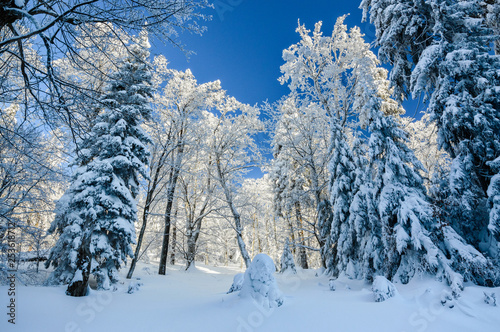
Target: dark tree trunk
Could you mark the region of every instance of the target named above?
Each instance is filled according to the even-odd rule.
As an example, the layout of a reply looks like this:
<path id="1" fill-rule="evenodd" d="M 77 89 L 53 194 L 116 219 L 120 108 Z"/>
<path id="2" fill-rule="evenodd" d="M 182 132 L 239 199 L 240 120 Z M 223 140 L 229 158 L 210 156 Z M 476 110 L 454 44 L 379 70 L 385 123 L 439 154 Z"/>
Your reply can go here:
<path id="1" fill-rule="evenodd" d="M 176 246 L 177 228 L 175 224 L 175 222 L 172 226 L 172 239 L 170 257 L 170 265 L 175 265 Z"/>
<path id="2" fill-rule="evenodd" d="M 166 275 L 166 264 L 168 253 L 169 240 L 171 223 L 171 217 L 170 215 L 172 202 L 171 204 L 170 200 L 167 204 L 167 206 L 165 214 L 165 226 L 163 236 L 163 241 L 162 245 L 160 261 L 159 266 L 159 272 L 157 272 L 161 275 Z"/>
<path id="3" fill-rule="evenodd" d="M 66 291 L 66 295 L 77 297 L 80 297 L 88 295 L 88 286 L 90 274 L 91 264 L 90 244 L 91 234 L 85 236 L 79 249 L 77 263 L 78 268 L 77 273 L 81 271 L 82 279 L 70 283 Z M 83 228 L 86 229 L 86 227 Z"/>
<path id="4" fill-rule="evenodd" d="M 292 244 L 293 244 L 291 249 L 294 256 L 297 252 L 296 248 L 297 246 L 296 236 L 295 238 L 295 232 L 291 218 L 287 216 L 286 218 L 288 225 L 290 229 L 290 236 Z"/>
<path id="5" fill-rule="evenodd" d="M 173 205 L 175 189 L 178 176 L 179 172 L 178 170 L 174 170 L 172 176 L 172 180 L 167 193 L 167 204 L 165 212 L 165 222 L 164 220 L 165 226 L 163 236 L 163 240 L 160 260 L 159 269 L 159 275 L 166 275 L 166 267 L 168 255 L 169 241 L 170 235 L 171 221 L 172 223 L 171 217 Z"/>
<path id="6" fill-rule="evenodd" d="M 186 270 L 188 270 L 194 264 L 196 252 L 196 244 L 199 237 L 200 232 L 201 228 L 201 223 L 202 219 L 198 218 L 194 223 L 190 225 L 190 228 L 187 233 L 187 241 L 186 264 Z"/>
<path id="7" fill-rule="evenodd" d="M 305 246 L 304 248 L 305 240 L 301 211 L 299 202 L 295 203 L 296 214 L 296 218 L 299 232 L 298 231 L 299 237 L 299 243 L 300 243 L 298 247 L 299 261 L 299 265 L 304 269 L 308 269 L 307 254 Z"/>
<path id="8" fill-rule="evenodd" d="M 172 165 L 167 192 L 167 204 L 165 212 L 165 226 L 163 236 L 163 241 L 162 245 L 160 261 L 159 266 L 159 275 L 166 275 L 166 267 L 168 255 L 171 221 L 172 223 L 171 217 L 176 187 L 184 152 L 183 131 L 181 131 L 179 135 L 178 144 L 179 147 L 177 156 L 174 160 L 175 160 Z"/>

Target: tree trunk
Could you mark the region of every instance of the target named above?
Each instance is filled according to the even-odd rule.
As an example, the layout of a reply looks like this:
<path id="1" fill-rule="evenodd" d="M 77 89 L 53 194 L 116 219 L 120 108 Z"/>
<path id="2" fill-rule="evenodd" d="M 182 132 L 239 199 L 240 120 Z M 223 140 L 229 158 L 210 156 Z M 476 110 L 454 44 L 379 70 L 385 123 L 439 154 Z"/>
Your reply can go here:
<path id="1" fill-rule="evenodd" d="M 148 191 L 147 197 L 146 200 L 146 204 L 143 213 L 143 220 L 142 224 L 138 238 L 137 243 L 135 250 L 134 256 L 132 260 L 130 268 L 126 277 L 127 279 L 131 279 L 135 269 L 137 261 L 138 261 L 141 247 L 142 245 L 143 239 L 146 229 L 148 218 L 150 206 L 151 203 L 152 191 Z"/>
<path id="2" fill-rule="evenodd" d="M 296 218 L 299 230 L 299 239 L 300 245 L 298 246 L 299 256 L 299 265 L 304 269 L 308 269 L 307 254 L 305 247 L 304 248 L 305 239 L 303 227 L 302 217 L 300 207 L 300 203 L 296 201 L 295 205 L 296 213 Z"/>
<path id="3" fill-rule="evenodd" d="M 291 249 L 294 256 L 297 254 L 297 241 L 295 235 L 295 233 L 292 221 L 291 222 L 291 217 L 287 215 L 285 218 L 287 221 L 290 231 L 290 236 L 291 242 L 293 245 Z"/>
<path id="4" fill-rule="evenodd" d="M 169 240 L 171 223 L 171 212 L 173 204 L 173 191 L 171 198 L 169 194 L 165 214 L 165 226 L 163 234 L 163 241 L 162 245 L 160 261 L 159 266 L 159 275 L 166 275 L 166 263 L 168 255 Z"/>
<path id="5" fill-rule="evenodd" d="M 219 161 L 217 161 L 218 180 L 224 192 L 225 197 L 229 208 L 233 217 L 236 234 L 237 242 L 243 259 L 246 267 L 247 268 L 251 265 L 251 260 L 247 250 L 242 236 L 243 228 L 241 222 L 241 217 L 234 205 L 233 198 L 231 193 L 228 187 L 222 171 L 220 165 Z"/>
<path id="6" fill-rule="evenodd" d="M 188 270 L 191 266 L 194 266 L 195 259 L 196 253 L 196 244 L 199 237 L 200 232 L 201 228 L 201 219 L 197 219 L 193 224 L 189 225 L 190 228 L 187 233 L 187 243 L 186 264 L 186 268 L 184 269 Z M 190 226 L 194 224 L 194 227 Z"/>
<path id="7" fill-rule="evenodd" d="M 92 258 L 90 252 L 90 246 L 91 234 L 87 234 L 83 239 L 79 249 L 77 261 L 77 265 L 78 269 L 75 274 L 81 273 L 82 278 L 71 282 L 68 286 L 66 291 L 66 295 L 77 297 L 80 297 L 88 295 L 88 285 L 90 274 L 91 264 Z M 88 229 L 86 226 L 84 229 Z"/>
<path id="8" fill-rule="evenodd" d="M 241 223 L 240 215 L 235 211 L 237 210 L 233 210 L 234 206 L 233 206 L 232 202 L 231 202 L 233 217 L 235 224 L 235 228 L 237 235 L 237 240 L 240 251 L 242 255 L 242 257 L 245 263 L 246 268 L 250 267 L 251 261 L 251 260 L 246 248 L 242 235 L 243 229 Z"/>
<path id="9" fill-rule="evenodd" d="M 176 246 L 177 228 L 175 222 L 172 226 L 172 239 L 170 257 L 170 265 L 175 265 Z"/>
<path id="10" fill-rule="evenodd" d="M 173 164 L 171 172 L 171 176 L 169 180 L 169 186 L 167 192 L 167 204 L 165 212 L 165 226 L 163 236 L 163 241 L 162 245 L 160 261 L 159 266 L 159 275 L 166 275 L 166 267 L 168 255 L 169 241 L 171 222 L 171 216 L 173 205 L 177 181 L 179 176 L 181 163 L 183 156 L 184 150 L 184 146 L 180 143 L 180 145 L 176 162 Z"/>
<path id="11" fill-rule="evenodd" d="M 140 251 L 145 233 L 150 209 L 159 180 L 159 175 L 164 162 L 165 150 L 163 150 L 155 170 L 155 174 L 153 180 L 148 187 L 148 190 L 143 213 L 143 220 L 136 246 L 134 256 L 132 260 L 130 268 L 126 277 L 127 279 L 131 279 L 135 269 L 137 261 L 140 256 Z"/>

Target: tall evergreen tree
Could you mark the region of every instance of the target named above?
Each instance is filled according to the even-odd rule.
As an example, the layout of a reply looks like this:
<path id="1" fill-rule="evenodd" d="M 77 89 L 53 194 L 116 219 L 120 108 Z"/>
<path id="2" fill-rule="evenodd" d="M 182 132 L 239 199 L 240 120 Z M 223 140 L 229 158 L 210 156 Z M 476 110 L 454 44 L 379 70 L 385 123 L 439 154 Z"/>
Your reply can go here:
<path id="1" fill-rule="evenodd" d="M 141 34 L 139 44 L 132 46 L 130 54 L 124 59 L 117 72 L 112 75 L 107 92 L 102 101 L 104 108 L 98 116 L 89 136 L 83 143 L 83 148 L 75 163 L 80 166 L 75 173 L 70 187 L 59 202 L 58 210 L 50 231 L 62 234 L 51 253 L 47 265 L 52 264 L 55 268 L 50 281 L 56 283 L 69 283 L 66 293 L 72 296 L 86 296 L 90 275 L 95 275 L 99 289 L 109 289 L 118 279 L 118 271 L 129 256 L 133 256 L 131 245 L 135 240 L 134 222 L 137 214 L 136 199 L 139 188 L 139 176 L 147 177 L 146 169 L 149 155 L 147 147 L 150 139 L 140 126 L 144 119 L 149 119 L 151 115 L 149 99 L 152 95 L 152 76 L 148 59 L 150 53 L 146 50 L 149 46 L 146 34 Z"/>
<path id="2" fill-rule="evenodd" d="M 500 242 L 500 171 L 499 173 L 500 165 L 500 157 L 494 161 L 490 163 L 490 166 L 495 169 L 497 173 L 491 180 L 490 185 L 488 189 L 488 195 L 490 203 L 490 218 L 488 228 L 490 231 L 495 236 L 496 240 Z M 497 252 L 497 257 L 499 257 L 498 254 Z"/>
<path id="3" fill-rule="evenodd" d="M 432 120 L 436 122 L 438 129 L 438 143 L 453 159 L 448 184 L 450 194 L 443 207 L 449 217 L 442 221 L 452 224 L 454 229 L 469 243 L 483 252 L 492 255 L 497 251 L 497 243 L 492 240 L 489 233 L 488 188 L 497 171 L 489 165 L 500 155 L 500 101 L 498 91 L 500 84 L 499 65 L 500 59 L 491 53 L 494 42 L 498 44 L 498 38 L 489 27 L 495 27 L 491 20 L 495 14 L 496 6 L 476 0 L 449 1 L 441 0 L 424 1 L 363 0 L 361 4 L 365 14 L 370 13 L 370 18 L 377 30 L 376 44 L 380 47 L 381 60 L 392 63 L 391 80 L 398 93 L 403 97 L 411 92 L 415 98 L 421 92 L 427 96 Z"/>
<path id="4" fill-rule="evenodd" d="M 325 248 L 330 248 L 332 244 L 335 244 L 332 249 L 331 255 L 328 255 L 327 268 L 334 276 L 338 275 L 337 265 L 345 256 L 344 250 L 350 247 L 348 243 L 353 241 L 353 234 L 348 226 L 349 210 L 353 197 L 353 189 L 355 178 L 354 170 L 355 170 L 351 149 L 341 128 L 336 129 L 334 144 L 334 150 L 330 165 L 330 174 L 332 181 L 330 184 L 331 200 L 333 207 L 333 212 L 329 242 Z"/>
<path id="5" fill-rule="evenodd" d="M 362 186 L 351 205 L 351 212 L 365 217 L 365 221 L 358 218 L 357 222 L 364 223 L 365 227 L 356 227 L 356 242 L 361 244 L 359 254 L 355 255 L 360 261 L 362 269 L 358 275 L 370 279 L 376 275 L 383 275 L 390 280 L 397 279 L 405 284 L 417 273 L 426 272 L 442 276 L 448 281 L 455 295 L 463 290 L 463 280 L 473 280 L 477 283 L 486 285 L 497 282 L 491 265 L 480 252 L 466 242 L 449 225 L 441 223 L 434 216 L 432 207 L 428 200 L 423 182 L 418 172 L 423 167 L 406 144 L 407 134 L 393 116 L 385 116 L 381 111 L 381 101 L 374 93 L 368 118 L 370 135 L 368 146 L 368 158 L 370 162 L 364 180 L 366 184 Z"/>
<path id="6" fill-rule="evenodd" d="M 284 273 L 288 271 L 291 273 L 295 274 L 297 273 L 294 259 L 290 249 L 290 243 L 288 238 L 286 238 L 286 240 L 281 258 L 280 263 L 280 273 Z"/>

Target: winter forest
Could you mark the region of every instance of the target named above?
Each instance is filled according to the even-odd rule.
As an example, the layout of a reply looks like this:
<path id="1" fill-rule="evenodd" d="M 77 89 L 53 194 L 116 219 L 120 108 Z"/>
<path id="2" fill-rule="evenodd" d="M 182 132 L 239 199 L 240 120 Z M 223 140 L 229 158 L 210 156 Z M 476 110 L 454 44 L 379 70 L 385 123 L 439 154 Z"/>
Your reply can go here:
<path id="1" fill-rule="evenodd" d="M 496 296 L 500 294 L 500 8 L 499 0 L 359 0 L 354 7 L 375 33 L 369 42 L 358 26 L 347 24 L 347 13 L 331 14 L 331 21 L 305 25 L 298 16 L 293 42 L 281 51 L 278 81 L 286 93 L 275 100 L 269 99 L 250 104 L 233 97 L 221 80 L 199 81 L 194 70 L 172 67 L 168 54 L 156 51 L 159 44 L 187 56 L 192 51 L 182 43 L 186 35 L 199 35 L 202 41 L 210 21 L 239 9 L 241 1 L 153 0 L 0 0 L 0 294 L 1 331 L 134 331 L 304 331 L 317 329 L 328 331 L 496 331 L 500 325 Z M 410 102 L 417 103 L 422 111 L 415 115 L 404 107 Z"/>

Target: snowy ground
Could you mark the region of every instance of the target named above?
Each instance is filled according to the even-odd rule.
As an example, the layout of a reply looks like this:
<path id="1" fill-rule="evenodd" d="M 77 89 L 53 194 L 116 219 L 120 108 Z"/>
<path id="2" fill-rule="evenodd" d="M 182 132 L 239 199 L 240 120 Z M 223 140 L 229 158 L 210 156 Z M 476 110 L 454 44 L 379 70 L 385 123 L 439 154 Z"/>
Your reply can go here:
<path id="1" fill-rule="evenodd" d="M 139 265 L 135 277 L 140 277 L 144 285 L 135 293 L 127 295 L 128 279 L 117 292 L 95 292 L 84 298 L 72 298 L 64 295 L 65 287 L 24 287 L 17 284 L 16 313 L 16 326 L 7 322 L 7 286 L 0 287 L 0 300 L 2 311 L 0 323 L 0 331 L 44 332 L 71 331 L 239 331 L 406 331 L 500 331 L 500 303 L 495 307 L 485 303 L 483 292 L 494 293 L 500 298 L 500 288 L 490 289 L 468 285 L 459 300 L 440 304 L 449 290 L 443 285 L 431 279 L 413 281 L 407 285 L 396 284 L 399 295 L 381 303 L 374 302 L 370 286 L 358 281 L 346 280 L 336 281 L 336 291 L 329 291 L 328 278 L 315 276 L 315 271 L 300 271 L 298 276 L 276 275 L 279 286 L 285 297 L 284 305 L 275 309 L 265 309 L 246 299 L 240 299 L 237 294 L 225 294 L 231 285 L 233 276 L 242 270 L 235 267 L 212 267 L 199 264 L 196 270 L 184 273 L 181 266 L 169 268 L 166 276 L 156 276 L 156 266 Z"/>

